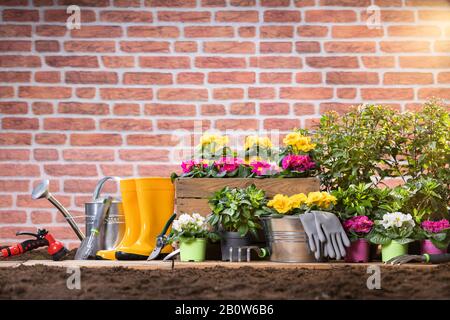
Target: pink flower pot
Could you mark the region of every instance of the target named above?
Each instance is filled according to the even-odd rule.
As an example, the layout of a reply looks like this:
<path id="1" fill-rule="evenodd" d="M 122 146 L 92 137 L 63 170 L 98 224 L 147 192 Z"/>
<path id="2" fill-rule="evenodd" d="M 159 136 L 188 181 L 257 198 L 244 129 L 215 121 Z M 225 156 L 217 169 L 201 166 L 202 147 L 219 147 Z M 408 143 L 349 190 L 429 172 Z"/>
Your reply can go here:
<path id="1" fill-rule="evenodd" d="M 351 246 L 347 248 L 346 247 L 346 251 L 345 262 L 354 263 L 364 263 L 369 261 L 370 250 L 370 246 L 369 242 L 365 239 L 358 239 L 356 240 L 351 242 Z"/>
<path id="2" fill-rule="evenodd" d="M 447 250 L 438 248 L 433 244 L 431 240 L 426 239 L 421 242 L 421 254 L 443 254 L 447 253 Z"/>

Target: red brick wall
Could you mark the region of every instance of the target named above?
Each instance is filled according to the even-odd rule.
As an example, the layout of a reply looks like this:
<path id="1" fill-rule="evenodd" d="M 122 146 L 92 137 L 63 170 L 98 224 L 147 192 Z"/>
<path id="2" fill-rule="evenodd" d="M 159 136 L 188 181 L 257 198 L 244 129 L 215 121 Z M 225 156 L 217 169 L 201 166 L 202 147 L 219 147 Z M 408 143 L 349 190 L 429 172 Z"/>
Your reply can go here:
<path id="1" fill-rule="evenodd" d="M 32 185 L 44 177 L 52 180 L 51 190 L 75 215 L 83 214 L 83 203 L 89 199 L 97 179 L 105 175 L 133 176 L 164 175 L 177 168 L 176 151 L 183 147 L 180 134 L 171 135 L 175 130 L 182 128 L 192 131 L 195 120 L 202 120 L 203 129 L 270 130 L 312 126 L 323 112 L 334 109 L 343 112 L 351 105 L 365 102 L 390 104 L 402 110 L 414 108 L 430 96 L 438 96 L 450 101 L 450 2 L 444 0 L 141 0 L 0 0 L 0 52 L 0 239 L 2 243 L 15 241 L 15 231 L 33 229 L 33 225 L 49 227 L 58 237 L 68 241 L 73 240 L 72 232 L 45 200 L 34 201 L 29 198 Z M 67 30 L 65 8 L 72 4 L 80 5 L 82 21 L 80 30 Z M 366 26 L 371 3 L 381 8 L 381 27 Z"/>

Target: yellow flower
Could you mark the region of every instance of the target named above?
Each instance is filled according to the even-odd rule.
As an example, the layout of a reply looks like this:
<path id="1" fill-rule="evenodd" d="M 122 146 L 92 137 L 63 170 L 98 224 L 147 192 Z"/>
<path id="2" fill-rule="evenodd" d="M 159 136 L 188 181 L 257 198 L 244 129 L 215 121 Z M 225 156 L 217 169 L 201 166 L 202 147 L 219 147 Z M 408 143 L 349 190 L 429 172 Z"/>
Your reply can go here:
<path id="1" fill-rule="evenodd" d="M 273 199 L 268 202 L 268 206 L 274 208 L 278 213 L 283 214 L 288 213 L 291 209 L 291 205 L 290 198 L 287 196 L 280 194 L 276 194 Z"/>
<path id="2" fill-rule="evenodd" d="M 322 208 L 326 209 L 326 208 L 330 207 L 331 204 L 336 204 L 337 201 L 336 197 L 335 197 L 330 194 L 326 192 L 322 192 L 322 200 L 319 206 Z"/>
<path id="3" fill-rule="evenodd" d="M 294 148 L 299 151 L 305 152 L 309 152 L 311 150 L 315 148 L 316 144 L 311 143 L 311 138 L 303 135 L 297 132 L 291 132 L 283 139 L 283 143 L 288 146 L 292 146 Z"/>
<path id="4" fill-rule="evenodd" d="M 216 145 L 223 146 L 227 145 L 229 142 L 229 138 L 226 136 L 221 136 L 209 134 L 204 134 L 200 139 L 200 144 L 203 146 L 215 143 Z"/>
<path id="5" fill-rule="evenodd" d="M 294 195 L 289 198 L 291 205 L 292 208 L 298 208 L 302 205 L 306 203 L 307 199 L 307 197 L 304 193 L 300 193 Z"/>
<path id="6" fill-rule="evenodd" d="M 306 204 L 310 207 L 314 206 L 315 205 L 320 206 L 321 202 L 322 204 L 323 196 L 321 192 L 310 192 L 307 197 Z"/>
<path id="7" fill-rule="evenodd" d="M 271 141 L 268 137 L 248 136 L 245 141 L 244 148 L 246 150 L 250 149 L 251 148 L 255 145 L 257 145 L 260 147 L 266 148 L 270 148 L 273 146 Z"/>

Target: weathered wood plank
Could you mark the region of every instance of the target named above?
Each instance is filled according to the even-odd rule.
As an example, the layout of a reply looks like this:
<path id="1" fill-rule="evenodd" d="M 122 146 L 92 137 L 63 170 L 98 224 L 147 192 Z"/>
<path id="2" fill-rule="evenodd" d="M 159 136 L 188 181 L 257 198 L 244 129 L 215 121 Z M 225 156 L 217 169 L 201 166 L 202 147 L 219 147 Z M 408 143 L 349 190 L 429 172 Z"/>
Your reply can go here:
<path id="1" fill-rule="evenodd" d="M 205 216 L 212 212 L 211 211 L 207 199 L 184 198 L 177 198 L 176 201 L 176 211 L 178 215 L 184 213 L 188 213 L 190 214 L 195 212 Z"/>

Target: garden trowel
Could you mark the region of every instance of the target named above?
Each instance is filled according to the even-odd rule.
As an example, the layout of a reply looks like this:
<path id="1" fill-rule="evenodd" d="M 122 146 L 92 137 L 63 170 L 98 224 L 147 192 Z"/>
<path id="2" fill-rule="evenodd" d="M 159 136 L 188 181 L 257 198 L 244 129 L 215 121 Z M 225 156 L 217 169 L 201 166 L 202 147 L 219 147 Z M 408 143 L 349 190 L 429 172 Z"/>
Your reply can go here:
<path id="1" fill-rule="evenodd" d="M 150 254 L 147 260 L 147 261 L 156 259 L 160 254 L 162 249 L 167 245 L 167 238 L 166 234 L 170 226 L 174 220 L 176 216 L 175 212 L 169 219 L 166 223 L 161 233 L 157 236 L 156 241 L 156 245 L 152 252 Z"/>

